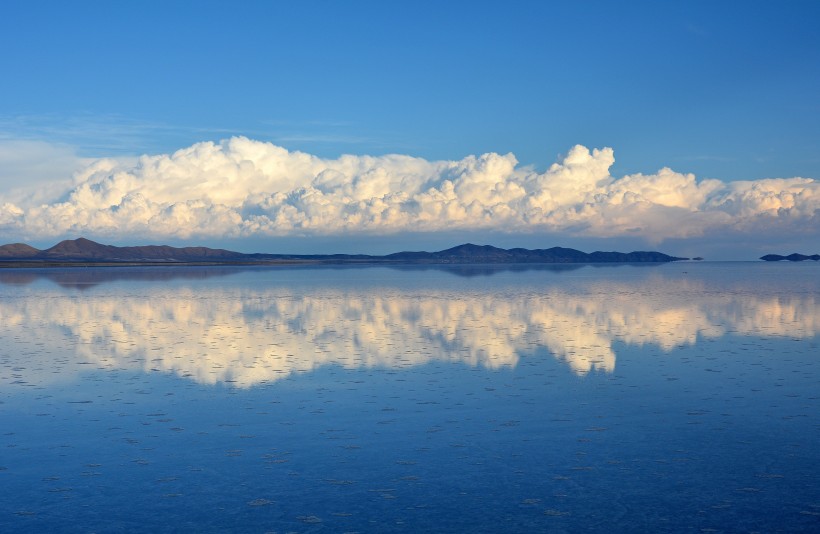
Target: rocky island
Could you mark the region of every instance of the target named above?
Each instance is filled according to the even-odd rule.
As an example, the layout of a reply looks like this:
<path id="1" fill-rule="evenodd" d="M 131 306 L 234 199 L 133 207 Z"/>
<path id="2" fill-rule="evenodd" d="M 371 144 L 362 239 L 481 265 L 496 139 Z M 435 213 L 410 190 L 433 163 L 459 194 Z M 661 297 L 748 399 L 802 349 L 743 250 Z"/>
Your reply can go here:
<path id="1" fill-rule="evenodd" d="M 43 250 L 19 243 L 0 246 L 0 266 L 10 267 L 17 266 L 125 265 L 218 264 L 336 263 L 446 264 L 525 263 L 626 263 L 669 262 L 689 259 L 650 251 L 585 253 L 571 248 L 554 247 L 546 249 L 530 249 L 518 248 L 506 249 L 485 245 L 464 244 L 438 252 L 412 251 L 399 252 L 382 256 L 358 254 L 301 255 L 295 254 L 271 254 L 257 253 L 249 254 L 204 247 L 173 247 L 165 245 L 133 246 L 120 247 L 102 244 L 83 238 L 72 240 L 65 240 L 50 248 Z"/>

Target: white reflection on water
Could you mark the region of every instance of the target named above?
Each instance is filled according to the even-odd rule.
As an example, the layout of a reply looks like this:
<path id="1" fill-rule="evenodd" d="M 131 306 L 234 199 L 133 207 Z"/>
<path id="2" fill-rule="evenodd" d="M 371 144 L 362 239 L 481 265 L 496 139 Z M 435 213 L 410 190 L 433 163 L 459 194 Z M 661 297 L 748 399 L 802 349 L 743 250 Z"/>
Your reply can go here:
<path id="1" fill-rule="evenodd" d="M 281 285 L 165 288 L 161 283 L 144 287 L 141 293 L 46 291 L 0 300 L 0 343 L 13 349 L 2 358 L 17 383 L 45 383 L 85 366 L 108 369 L 173 372 L 204 384 L 227 382 L 244 388 L 333 364 L 348 368 L 402 368 L 440 359 L 493 369 L 516 366 L 520 358 L 545 348 L 580 376 L 594 370 L 612 372 L 617 362 L 613 344 L 653 345 L 664 351 L 730 333 L 764 336 L 814 337 L 820 329 L 820 307 L 813 294 L 753 295 L 746 292 L 710 292 L 701 281 L 653 276 L 636 282 L 599 280 L 567 289 L 559 284 L 503 290 L 404 290 L 400 288 L 311 288 L 295 290 Z"/>

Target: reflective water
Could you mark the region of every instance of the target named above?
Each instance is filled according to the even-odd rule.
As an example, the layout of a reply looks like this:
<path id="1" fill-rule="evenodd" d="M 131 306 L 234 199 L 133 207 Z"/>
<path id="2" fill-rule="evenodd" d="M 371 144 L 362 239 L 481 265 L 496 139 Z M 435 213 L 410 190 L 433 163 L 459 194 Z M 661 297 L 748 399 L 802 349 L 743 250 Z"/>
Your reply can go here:
<path id="1" fill-rule="evenodd" d="M 0 532 L 353 532 L 804 531 L 820 530 L 820 266 L 813 264 L 702 263 L 657 265 L 509 269 L 473 266 L 449 270 L 413 268 L 145 268 L 0 270 Z"/>

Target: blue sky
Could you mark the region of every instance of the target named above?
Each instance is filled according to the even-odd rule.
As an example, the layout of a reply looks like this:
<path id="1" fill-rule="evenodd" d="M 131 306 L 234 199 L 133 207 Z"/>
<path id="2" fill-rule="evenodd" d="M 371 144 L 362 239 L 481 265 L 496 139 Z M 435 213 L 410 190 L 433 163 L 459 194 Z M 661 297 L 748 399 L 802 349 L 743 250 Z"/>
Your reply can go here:
<path id="1" fill-rule="evenodd" d="M 0 235 L 45 245 L 79 232 L 109 242 L 158 241 L 268 250 L 336 247 L 338 251 L 378 252 L 491 238 L 497 245 L 660 248 L 678 254 L 725 250 L 726 242 L 762 250 L 786 242 L 808 253 L 820 248 L 817 181 L 820 175 L 820 3 L 816 2 L 246 2 L 33 2 L 3 2 L 0 18 L 0 211 Z M 592 197 L 564 196 L 543 220 L 494 212 L 472 225 L 465 222 L 479 212 L 466 210 L 453 226 L 440 210 L 416 233 L 412 221 L 342 227 L 322 230 L 301 218 L 281 227 L 288 199 L 271 208 L 276 192 L 291 198 L 327 167 L 351 183 L 380 171 L 402 176 L 407 172 L 382 161 L 341 171 L 338 157 L 400 154 L 430 162 L 462 162 L 471 155 L 514 153 L 518 169 L 486 184 L 513 183 L 525 189 L 527 200 L 555 181 L 524 176 L 547 173 L 552 165 L 571 166 L 564 160 L 575 146 L 615 150 L 607 172 L 618 183 L 606 184 L 594 172 L 580 183 L 594 196 L 621 194 L 628 175 L 656 176 L 664 166 L 700 181 L 715 179 L 729 185 L 698 192 L 687 202 L 646 196 L 662 184 L 678 191 L 684 182 L 658 178 L 631 185 L 647 202 L 677 209 L 721 211 L 689 233 L 647 230 L 669 216 L 649 206 L 620 232 L 603 231 L 604 222 L 576 216 Z M 231 203 L 203 190 L 195 197 L 155 194 L 148 180 L 165 180 L 161 170 L 149 174 L 132 159 L 143 154 L 158 158 L 204 142 L 216 143 L 225 155 L 236 148 L 218 144 L 236 137 L 262 143 L 250 152 L 280 147 L 322 160 L 294 182 L 277 181 L 264 172 L 221 186 L 254 189 L 247 184 L 267 181 L 267 188 Z M 123 217 L 122 198 L 138 191 L 154 210 L 167 212 L 180 203 L 212 202 L 208 223 L 194 213 L 196 228 L 187 233 L 165 233 L 146 215 L 133 227 Z M 321 192 L 344 204 L 337 216 L 348 216 L 356 205 L 404 191 L 400 209 L 421 203 L 417 196 L 453 177 L 437 168 L 416 171 L 414 184 L 391 182 L 396 188 L 354 198 L 340 189 Z M 780 206 L 764 202 L 736 184 L 750 180 L 806 178 L 809 182 L 774 184 L 760 195 L 791 194 Z M 244 227 L 222 232 L 212 219 L 220 205 L 236 211 Z M 122 192 L 121 197 L 78 201 L 81 182 Z M 485 215 L 500 202 L 520 215 L 522 195 L 481 199 Z M 83 174 L 80 169 L 106 158 L 118 165 Z M 128 192 L 112 177 L 118 172 L 132 175 Z M 206 179 L 201 161 L 186 182 Z M 264 225 L 248 223 L 250 215 L 268 218 Z M 465 207 L 477 198 L 461 197 Z M 25 189 L 38 183 L 36 195 Z"/>

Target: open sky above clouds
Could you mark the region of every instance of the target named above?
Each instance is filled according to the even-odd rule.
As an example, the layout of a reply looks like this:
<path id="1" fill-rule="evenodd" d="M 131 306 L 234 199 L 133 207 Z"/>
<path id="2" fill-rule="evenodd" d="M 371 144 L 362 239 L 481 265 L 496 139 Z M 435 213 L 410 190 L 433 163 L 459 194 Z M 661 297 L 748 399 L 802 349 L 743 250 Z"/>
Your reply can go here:
<path id="1" fill-rule="evenodd" d="M 0 7 L 0 241 L 46 246 L 80 235 L 112 244 L 194 244 L 263 252 L 390 252 L 407 249 L 440 249 L 467 241 L 529 247 L 571 246 L 587 251 L 649 249 L 711 259 L 752 259 L 764 253 L 820 252 L 820 3 L 814 2 L 317 2 L 11 2 Z"/>

